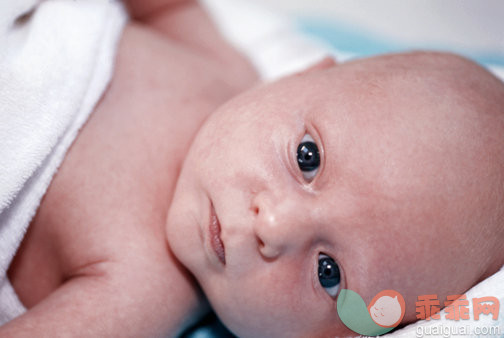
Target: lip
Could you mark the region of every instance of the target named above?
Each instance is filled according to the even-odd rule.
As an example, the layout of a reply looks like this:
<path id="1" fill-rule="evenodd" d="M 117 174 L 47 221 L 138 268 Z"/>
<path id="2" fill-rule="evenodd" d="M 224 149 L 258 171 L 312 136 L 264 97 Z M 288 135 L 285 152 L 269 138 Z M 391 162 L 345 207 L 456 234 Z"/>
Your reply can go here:
<path id="1" fill-rule="evenodd" d="M 210 246 L 218 259 L 224 265 L 226 264 L 224 243 L 222 241 L 220 237 L 221 232 L 221 228 L 219 220 L 216 214 L 215 209 L 212 202 L 211 208 L 209 224 L 208 228 L 209 232 L 209 238 Z"/>

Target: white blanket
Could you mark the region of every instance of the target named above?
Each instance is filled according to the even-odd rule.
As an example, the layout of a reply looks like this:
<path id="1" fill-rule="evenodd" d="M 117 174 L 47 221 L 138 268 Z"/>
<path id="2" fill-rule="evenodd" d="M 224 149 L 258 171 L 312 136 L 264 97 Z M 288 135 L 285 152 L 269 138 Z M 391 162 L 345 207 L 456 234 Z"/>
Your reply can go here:
<path id="1" fill-rule="evenodd" d="M 120 2 L 100 0 L 75 1 L 71 0 L 18 0 L 0 2 L 0 324 L 15 316 L 20 310 L 6 277 L 6 271 L 51 180 L 78 131 L 86 120 L 103 93 L 111 77 L 117 42 L 127 17 L 126 12 Z"/>
<path id="2" fill-rule="evenodd" d="M 448 318 L 446 308 L 441 311 L 439 319 L 421 320 L 395 332 L 387 335 L 387 337 L 407 338 L 412 337 L 447 337 L 451 336 L 468 337 L 504 337 L 504 266 L 500 271 L 473 287 L 465 293 L 466 297 L 469 301 L 468 309 L 469 319 L 465 320 L 456 320 Z M 498 299 L 500 307 L 497 319 L 493 319 L 492 314 L 480 314 L 476 320 L 473 310 L 473 298 L 494 297 Z M 440 304 L 444 303 L 444 299 L 440 299 Z M 488 304 L 493 304 L 489 301 Z"/>
<path id="3" fill-rule="evenodd" d="M 274 80 L 301 70 L 327 56 L 330 51 L 326 45 L 300 33 L 295 24 L 290 18 L 280 15 L 253 1 L 241 0 L 200 0 L 200 2 L 211 15 L 221 32 L 233 46 L 246 55 L 265 81 Z"/>

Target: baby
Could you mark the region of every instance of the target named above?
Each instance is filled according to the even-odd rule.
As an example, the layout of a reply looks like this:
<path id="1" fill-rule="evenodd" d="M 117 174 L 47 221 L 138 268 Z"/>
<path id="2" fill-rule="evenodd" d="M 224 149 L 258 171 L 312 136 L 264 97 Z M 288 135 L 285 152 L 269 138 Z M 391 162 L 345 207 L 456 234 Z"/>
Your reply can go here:
<path id="1" fill-rule="evenodd" d="M 402 324 L 415 321 L 415 302 L 420 294 L 437 294 L 441 300 L 448 295 L 463 293 L 475 284 L 499 270 L 504 261 L 504 85 L 482 68 L 458 56 L 432 53 L 413 53 L 378 57 L 334 65 L 327 63 L 314 70 L 248 91 L 228 103 L 211 115 L 196 137 L 184 163 L 167 221 L 167 238 L 174 253 L 196 278 L 222 321 L 239 336 L 328 336 L 352 334 L 337 317 L 336 304 L 339 289 L 351 289 L 361 295 L 366 303 L 382 289 L 398 290 L 408 304 Z M 322 273 L 330 264 L 332 272 Z"/>
<path id="2" fill-rule="evenodd" d="M 335 311 L 339 289 L 353 289 L 368 303 L 379 290 L 394 289 L 411 305 L 420 294 L 459 294 L 497 271 L 504 263 L 504 85 L 478 65 L 453 55 L 426 53 L 382 56 L 337 65 L 328 58 L 300 74 L 246 91 L 257 79 L 250 65 L 221 39 L 195 1 L 128 1 L 131 15 L 142 23 L 129 23 L 121 39 L 112 83 L 72 146 L 48 190 L 9 271 L 10 281 L 28 311 L 0 328 L 1 336 L 150 336 L 175 335 L 206 308 L 198 284 L 224 323 L 238 336 L 328 336 L 356 334 L 345 327 Z M 402 323 L 415 321 L 414 307 L 409 306 Z"/>

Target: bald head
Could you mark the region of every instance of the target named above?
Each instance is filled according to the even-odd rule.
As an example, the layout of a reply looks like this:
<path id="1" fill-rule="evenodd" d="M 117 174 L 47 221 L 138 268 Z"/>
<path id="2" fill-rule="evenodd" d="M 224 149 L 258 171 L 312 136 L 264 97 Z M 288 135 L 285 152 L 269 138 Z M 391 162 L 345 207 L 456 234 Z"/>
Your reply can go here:
<path id="1" fill-rule="evenodd" d="M 406 304 L 414 304 L 419 295 L 436 294 L 443 300 L 447 295 L 462 294 L 482 279 L 497 271 L 504 262 L 504 200 L 504 88 L 501 82 L 476 64 L 456 56 L 437 53 L 411 53 L 358 60 L 338 65 L 326 62 L 303 73 L 253 89 L 233 99 L 210 116 L 194 141 L 179 178 L 189 189 L 177 189 L 173 210 L 193 210 L 185 202 L 201 189 L 211 196 L 218 212 L 226 251 L 226 268 L 216 271 L 204 260 L 198 260 L 182 241 L 173 241 L 176 254 L 197 278 L 210 301 L 225 323 L 240 336 L 260 334 L 259 327 L 268 331 L 263 334 L 280 335 L 289 332 L 311 336 L 318 331 L 337 336 L 350 334 L 335 314 L 335 304 L 313 267 L 320 253 L 332 257 L 343 277 L 342 287 L 356 291 L 368 304 L 380 290 L 396 290 L 404 297 Z M 307 181 L 296 155 L 296 147 L 310 137 L 321 157 L 311 179 Z M 416 320 L 415 307 L 408 305 L 403 323 Z M 173 229 L 190 217 L 170 221 Z"/>
<path id="2" fill-rule="evenodd" d="M 345 222 L 366 214 L 348 234 L 338 235 L 353 237 L 352 247 L 359 247 L 359 242 L 372 243 L 374 254 L 369 256 L 366 272 L 367 276 L 381 276 L 385 270 L 392 277 L 379 279 L 376 291 L 368 287 L 370 297 L 379 289 L 394 288 L 413 301 L 418 295 L 436 291 L 440 296 L 465 291 L 479 281 L 497 271 L 504 263 L 504 85 L 500 80 L 475 63 L 453 54 L 416 52 L 360 59 L 322 70 L 318 67 L 313 71 L 287 80 L 274 97 L 289 97 L 281 103 L 289 109 L 302 109 L 322 115 L 327 133 L 325 146 L 326 160 L 336 156 L 335 169 L 334 186 L 347 187 L 358 206 L 358 215 L 352 214 Z M 406 320 L 415 319 L 415 312 L 406 313 Z M 336 210 L 341 201 L 336 201 L 332 210 Z M 361 294 L 367 288 L 363 284 Z"/>
<path id="3" fill-rule="evenodd" d="M 334 70 L 333 79 L 338 83 L 342 77 L 343 82 L 351 87 L 350 91 L 359 93 L 353 101 L 357 106 L 366 105 L 363 115 L 375 114 L 374 123 L 384 123 L 382 138 L 394 134 L 388 144 L 402 161 L 402 166 L 398 173 L 410 181 L 403 185 L 391 182 L 395 189 L 405 188 L 405 194 L 414 195 L 412 188 L 422 194 L 424 188 L 429 199 L 439 195 L 445 200 L 453 201 L 452 213 L 462 216 L 448 228 L 461 246 L 470 247 L 480 246 L 482 252 L 477 259 L 481 265 L 489 267 L 480 279 L 498 270 L 504 263 L 504 83 L 484 68 L 469 60 L 453 54 L 428 52 L 387 55 L 349 62 Z M 414 177 L 418 178 L 418 184 L 410 184 Z M 438 211 L 448 213 L 448 209 Z M 390 145 L 396 141 L 397 146 Z M 413 173 L 409 178 L 407 172 Z M 383 151 L 380 155 L 387 156 Z"/>
<path id="4" fill-rule="evenodd" d="M 441 296 L 455 292 L 464 292 L 477 282 L 496 272 L 504 263 L 504 84 L 481 66 L 454 54 L 417 52 L 356 60 L 322 71 L 318 70 L 305 75 L 305 90 L 315 98 L 312 106 L 326 106 L 336 117 L 333 123 L 334 136 L 342 146 L 337 149 L 326 149 L 327 153 L 337 153 L 338 176 L 345 178 L 335 184 L 349 185 L 359 193 L 359 205 L 365 205 L 369 218 L 361 228 L 353 227 L 356 237 L 374 241 L 375 259 L 371 259 L 368 277 L 388 271 L 394 280 L 384 279 L 381 288 L 395 288 L 411 300 L 420 295 L 435 291 Z M 411 263 L 414 259 L 416 271 L 422 271 L 418 276 L 413 276 Z M 413 311 L 404 318 L 411 320 L 416 317 Z M 397 250 L 390 248 L 391 241 L 397 246 Z"/>

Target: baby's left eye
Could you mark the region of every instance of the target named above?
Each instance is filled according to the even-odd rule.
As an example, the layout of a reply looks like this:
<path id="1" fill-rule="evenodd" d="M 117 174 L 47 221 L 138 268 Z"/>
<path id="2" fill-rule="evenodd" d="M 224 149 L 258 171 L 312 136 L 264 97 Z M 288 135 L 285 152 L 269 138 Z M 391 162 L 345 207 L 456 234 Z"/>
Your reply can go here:
<path id="1" fill-rule="evenodd" d="M 320 253 L 318 257 L 318 278 L 321 285 L 330 296 L 334 298 L 337 294 L 339 290 L 341 277 L 340 274 L 340 270 L 337 263 L 330 257 L 324 254 Z"/>
<path id="2" fill-rule="evenodd" d="M 297 159 L 298 165 L 302 173 L 305 180 L 309 182 L 315 177 L 318 171 L 320 164 L 320 157 L 318 148 L 314 140 L 309 134 L 305 134 L 303 138 L 297 148 Z"/>

